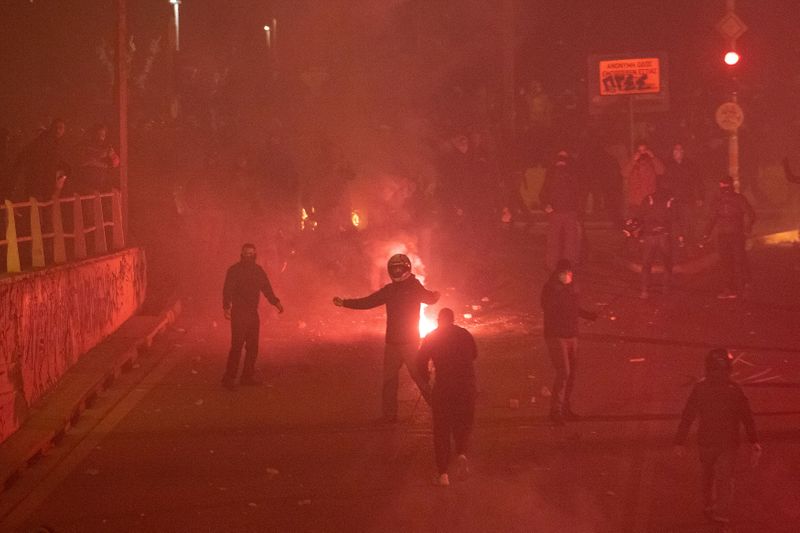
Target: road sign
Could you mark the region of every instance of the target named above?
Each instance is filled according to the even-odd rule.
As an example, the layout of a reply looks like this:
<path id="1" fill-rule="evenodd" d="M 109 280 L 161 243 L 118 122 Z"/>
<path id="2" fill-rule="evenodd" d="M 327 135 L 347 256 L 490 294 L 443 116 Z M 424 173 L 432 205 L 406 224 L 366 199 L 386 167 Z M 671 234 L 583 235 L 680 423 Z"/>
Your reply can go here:
<path id="1" fill-rule="evenodd" d="M 726 102 L 719 106 L 715 115 L 716 121 L 720 128 L 726 131 L 734 131 L 742 126 L 744 117 L 742 109 L 736 102 Z"/>
<path id="2" fill-rule="evenodd" d="M 729 11 L 717 24 L 716 28 L 721 35 L 730 40 L 737 40 L 748 28 L 746 24 L 732 11 Z"/>
<path id="3" fill-rule="evenodd" d="M 660 61 L 658 57 L 650 57 L 648 58 L 638 58 L 603 60 L 598 62 L 599 89 L 601 96 L 610 96 L 644 94 L 658 94 L 661 90 L 661 82 Z"/>

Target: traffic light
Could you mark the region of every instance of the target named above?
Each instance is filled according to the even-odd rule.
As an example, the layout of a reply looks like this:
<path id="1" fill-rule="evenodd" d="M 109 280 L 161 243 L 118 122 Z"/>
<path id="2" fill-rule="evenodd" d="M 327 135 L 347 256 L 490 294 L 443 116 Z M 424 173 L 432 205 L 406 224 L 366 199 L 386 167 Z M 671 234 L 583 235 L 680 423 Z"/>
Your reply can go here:
<path id="1" fill-rule="evenodd" d="M 724 56 L 724 62 L 729 66 L 734 66 L 738 64 L 740 59 L 740 55 L 736 52 L 732 50 L 727 52 Z"/>

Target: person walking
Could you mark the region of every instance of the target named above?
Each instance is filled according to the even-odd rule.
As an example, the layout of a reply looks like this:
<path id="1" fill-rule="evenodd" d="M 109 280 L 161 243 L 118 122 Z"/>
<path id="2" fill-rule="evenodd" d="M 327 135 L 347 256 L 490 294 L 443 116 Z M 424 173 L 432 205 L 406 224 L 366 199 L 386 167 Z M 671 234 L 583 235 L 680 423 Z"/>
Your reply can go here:
<path id="1" fill-rule="evenodd" d="M 748 282 L 750 275 L 746 252 L 746 237 L 751 231 L 756 219 L 756 213 L 745 196 L 735 191 L 732 177 L 727 176 L 719 181 L 720 193 L 719 198 L 711 208 L 711 216 L 704 232 L 703 241 L 708 242 L 711 233 L 716 227 L 718 235 L 718 251 L 724 275 L 725 285 L 724 291 L 717 296 L 721 299 L 730 299 L 737 298 Z"/>
<path id="2" fill-rule="evenodd" d="M 422 342 L 419 354 L 420 374 L 428 377 L 428 381 L 432 383 L 432 398 L 433 432 L 435 456 L 438 473 L 435 484 L 441 486 L 449 486 L 448 470 L 451 457 L 451 438 L 455 445 L 459 474 L 464 475 L 468 473 L 468 461 L 466 455 L 474 417 L 476 390 L 476 377 L 473 363 L 477 356 L 477 348 L 473 336 L 465 329 L 454 324 L 454 313 L 452 309 L 442 308 L 438 315 L 438 328 L 429 334 Z"/>
<path id="3" fill-rule="evenodd" d="M 247 243 L 242 246 L 240 261 L 229 268 L 226 274 L 223 290 L 223 308 L 225 318 L 231 321 L 231 346 L 222 382 L 224 387 L 231 389 L 235 388 L 242 348 L 246 350 L 240 385 L 259 385 L 260 381 L 255 376 L 255 363 L 258 353 L 260 321 L 258 311 L 259 293 L 263 294 L 279 313 L 284 313 L 284 308 L 274 292 L 266 273 L 261 266 L 256 263 L 256 248 L 254 244 Z"/>
<path id="4" fill-rule="evenodd" d="M 388 260 L 387 269 L 392 282 L 366 297 L 353 299 L 333 298 L 334 305 L 352 309 L 371 309 L 385 304 L 387 314 L 383 374 L 382 411 L 381 421 L 385 423 L 396 423 L 398 410 L 397 397 L 399 382 L 399 371 L 404 363 L 426 402 L 430 405 L 431 401 L 430 386 L 418 370 L 417 359 L 420 342 L 419 325 L 421 304 L 433 305 L 439 300 L 440 293 L 426 289 L 414 275 L 410 259 L 405 254 L 395 254 Z"/>
<path id="5" fill-rule="evenodd" d="M 702 489 L 704 513 L 710 520 L 721 523 L 729 522 L 733 494 L 735 465 L 740 442 L 740 428 L 744 427 L 751 450 L 751 465 L 757 466 L 762 451 L 749 403 L 740 386 L 731 380 L 733 357 L 725 347 L 710 350 L 705 359 L 705 377 L 695 385 L 686 403 L 674 441 L 676 455 L 682 458 L 685 454 L 685 445 L 693 420 L 698 419 L 697 439 L 702 470 Z"/>
<path id="6" fill-rule="evenodd" d="M 541 296 L 541 304 L 544 314 L 543 334 L 553 366 L 556 372 L 551 395 L 550 418 L 554 425 L 564 425 L 565 419 L 574 419 L 578 416 L 573 412 L 570 400 L 574 385 L 576 370 L 578 343 L 578 317 L 593 321 L 598 317 L 597 313 L 582 309 L 579 305 L 578 298 L 573 282 L 574 273 L 570 261 L 562 258 L 545 284 Z"/>

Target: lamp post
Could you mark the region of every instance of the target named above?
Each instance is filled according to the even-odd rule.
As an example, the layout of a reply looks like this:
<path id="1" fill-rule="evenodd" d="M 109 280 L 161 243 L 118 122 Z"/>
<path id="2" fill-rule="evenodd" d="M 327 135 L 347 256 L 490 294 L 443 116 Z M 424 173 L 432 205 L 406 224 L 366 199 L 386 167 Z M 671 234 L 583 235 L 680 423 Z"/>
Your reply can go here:
<path id="1" fill-rule="evenodd" d="M 183 0 L 169 0 L 173 6 L 174 20 L 174 30 L 175 40 L 174 44 L 176 53 L 180 51 L 180 6 Z"/>
<path id="2" fill-rule="evenodd" d="M 120 160 L 119 170 L 120 188 L 122 203 L 123 227 L 124 234 L 127 235 L 128 227 L 128 71 L 127 66 L 128 48 L 126 0 L 117 0 L 116 4 L 117 12 L 116 43 L 115 85 L 115 93 L 118 115 L 119 154 Z"/>

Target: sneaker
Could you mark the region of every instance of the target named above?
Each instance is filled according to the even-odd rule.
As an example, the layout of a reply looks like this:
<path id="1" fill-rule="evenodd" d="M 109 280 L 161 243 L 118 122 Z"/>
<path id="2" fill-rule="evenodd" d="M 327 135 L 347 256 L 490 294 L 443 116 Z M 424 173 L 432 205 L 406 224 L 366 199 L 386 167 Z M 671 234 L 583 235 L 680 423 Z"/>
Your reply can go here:
<path id="1" fill-rule="evenodd" d="M 738 294 L 734 292 L 727 290 L 717 295 L 718 300 L 719 299 L 734 299 L 738 297 Z"/>
<path id="2" fill-rule="evenodd" d="M 443 487 L 447 487 L 450 485 L 448 473 L 444 473 L 439 475 L 434 478 L 433 483 L 436 486 Z"/>
<path id="3" fill-rule="evenodd" d="M 468 476 L 470 472 L 469 466 L 468 464 L 468 460 L 465 454 L 461 454 L 457 456 L 457 470 L 458 476 L 462 478 Z"/>

